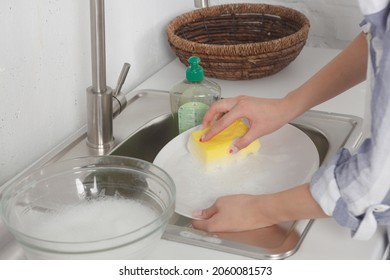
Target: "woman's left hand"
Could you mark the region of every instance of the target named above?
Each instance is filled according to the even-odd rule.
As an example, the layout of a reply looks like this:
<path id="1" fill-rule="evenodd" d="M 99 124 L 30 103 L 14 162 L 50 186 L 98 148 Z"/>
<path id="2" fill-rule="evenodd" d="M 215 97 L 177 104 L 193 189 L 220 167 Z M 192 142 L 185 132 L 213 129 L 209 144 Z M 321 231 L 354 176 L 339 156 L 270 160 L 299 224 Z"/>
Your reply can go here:
<path id="1" fill-rule="evenodd" d="M 207 231 L 208 232 L 236 232 L 256 229 L 272 225 L 277 222 L 272 220 L 268 217 L 272 217 L 271 213 L 268 213 L 267 208 L 268 203 L 265 195 L 238 195 L 224 196 L 217 199 L 213 205 L 208 208 L 193 212 L 194 218 L 199 218 L 199 220 L 194 220 L 192 224 L 195 228 Z"/>

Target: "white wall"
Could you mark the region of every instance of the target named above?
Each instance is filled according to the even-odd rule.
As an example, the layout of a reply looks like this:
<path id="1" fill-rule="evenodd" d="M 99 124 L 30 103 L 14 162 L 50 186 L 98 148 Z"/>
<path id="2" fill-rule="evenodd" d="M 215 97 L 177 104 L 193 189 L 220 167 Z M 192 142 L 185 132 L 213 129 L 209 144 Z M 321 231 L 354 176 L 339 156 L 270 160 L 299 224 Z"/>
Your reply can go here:
<path id="1" fill-rule="evenodd" d="M 15 175 L 85 124 L 85 89 L 91 84 L 89 16 L 89 0 L 0 0 L 0 185 Z M 169 49 L 165 35 L 166 24 L 177 15 L 189 10 L 193 9 L 193 0 L 106 0 L 107 83 L 114 88 L 122 64 L 126 61 L 133 64 L 123 90 L 130 90 L 172 60 L 175 56 Z M 310 18 L 312 26 L 308 45 L 338 48 L 343 47 L 358 31 L 357 23 L 361 20 L 356 0 L 285 0 L 283 1 L 250 1 L 248 2 L 274 3 L 292 7 L 304 12 Z M 234 1 L 210 0 L 211 4 L 229 3 Z"/>

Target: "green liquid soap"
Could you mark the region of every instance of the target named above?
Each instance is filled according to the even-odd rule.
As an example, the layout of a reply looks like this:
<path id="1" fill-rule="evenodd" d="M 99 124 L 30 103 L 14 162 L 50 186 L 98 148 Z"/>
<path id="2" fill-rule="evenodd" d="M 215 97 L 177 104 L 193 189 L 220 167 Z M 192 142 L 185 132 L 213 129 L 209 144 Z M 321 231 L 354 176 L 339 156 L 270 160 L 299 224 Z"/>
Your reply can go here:
<path id="1" fill-rule="evenodd" d="M 178 132 L 181 133 L 191 128 L 201 124 L 202 120 L 210 105 L 217 100 L 221 98 L 221 89 L 218 84 L 205 78 L 203 68 L 199 65 L 200 61 L 200 58 L 193 56 L 188 59 L 189 66 L 186 70 L 186 79 L 173 86 L 170 92 L 170 100 L 172 113 L 178 128 Z"/>

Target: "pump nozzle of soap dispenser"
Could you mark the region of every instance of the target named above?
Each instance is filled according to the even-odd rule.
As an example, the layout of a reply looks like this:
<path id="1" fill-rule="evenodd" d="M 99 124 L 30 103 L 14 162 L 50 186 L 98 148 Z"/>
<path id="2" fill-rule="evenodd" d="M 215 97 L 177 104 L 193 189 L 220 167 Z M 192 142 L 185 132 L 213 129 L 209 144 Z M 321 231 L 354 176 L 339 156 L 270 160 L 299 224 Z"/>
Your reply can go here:
<path id="1" fill-rule="evenodd" d="M 203 69 L 200 65 L 201 60 L 199 57 L 195 56 L 191 56 L 188 60 L 189 65 L 186 70 L 186 79 L 191 82 L 199 82 L 203 80 L 204 78 L 204 73 Z"/>

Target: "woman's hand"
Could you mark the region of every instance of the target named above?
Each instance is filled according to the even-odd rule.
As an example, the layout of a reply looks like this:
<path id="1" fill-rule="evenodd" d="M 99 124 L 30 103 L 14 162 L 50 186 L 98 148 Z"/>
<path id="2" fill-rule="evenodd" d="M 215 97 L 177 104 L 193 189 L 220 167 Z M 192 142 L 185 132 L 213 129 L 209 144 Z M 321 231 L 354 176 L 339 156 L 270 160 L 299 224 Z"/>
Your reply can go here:
<path id="1" fill-rule="evenodd" d="M 213 205 L 208 208 L 193 212 L 193 216 L 200 219 L 192 222 L 193 227 L 199 229 L 209 232 L 235 232 L 246 231 L 265 227 L 290 221 L 305 219 L 310 219 L 328 217 L 311 195 L 309 183 L 307 183 L 278 193 L 262 195 L 231 195 L 218 198 Z"/>
<path id="2" fill-rule="evenodd" d="M 205 115 L 202 123 L 204 128 L 210 126 L 210 130 L 202 137 L 202 141 L 207 141 L 234 122 L 236 119 L 245 118 L 249 123 L 250 129 L 245 135 L 238 139 L 236 141 L 234 145 L 237 151 L 245 147 L 261 136 L 268 134 L 278 129 L 291 120 L 293 114 L 289 114 L 288 108 L 285 99 L 274 99 L 260 98 L 245 96 L 239 96 L 237 97 L 223 99 L 213 103 Z"/>
<path id="3" fill-rule="evenodd" d="M 278 221 L 269 219 L 274 215 L 267 210 L 269 201 L 267 201 L 267 196 L 263 195 L 232 195 L 218 198 L 214 204 L 210 207 L 193 213 L 193 216 L 202 220 L 194 220 L 192 224 L 196 228 L 211 232 L 237 232 L 251 230 L 269 226 L 278 223 Z"/>

